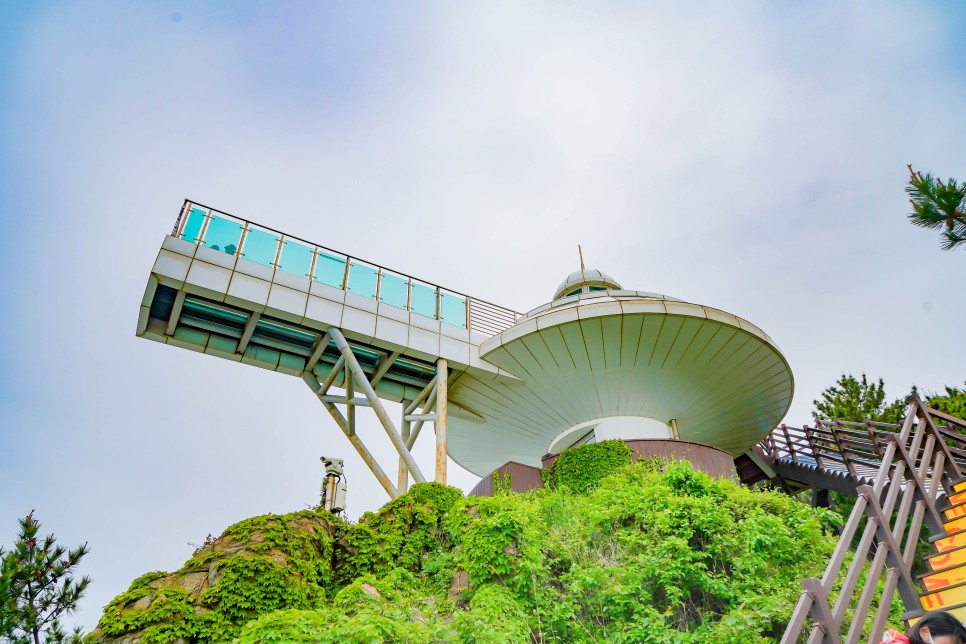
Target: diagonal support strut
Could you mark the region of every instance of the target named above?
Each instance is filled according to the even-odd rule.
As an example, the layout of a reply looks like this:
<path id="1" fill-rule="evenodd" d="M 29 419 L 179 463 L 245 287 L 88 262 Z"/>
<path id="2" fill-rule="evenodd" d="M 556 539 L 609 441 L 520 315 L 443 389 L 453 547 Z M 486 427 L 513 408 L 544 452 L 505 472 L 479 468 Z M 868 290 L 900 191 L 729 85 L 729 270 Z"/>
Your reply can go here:
<path id="1" fill-rule="evenodd" d="M 425 482 L 425 478 L 412 456 L 405 443 L 395 428 L 386 410 L 352 351 L 341 331 L 335 327 L 330 327 L 327 331 L 345 359 L 345 363 L 362 392 L 369 401 L 376 415 L 407 468 L 412 474 L 416 482 Z"/>
<path id="2" fill-rule="evenodd" d="M 398 491 L 359 437 L 350 431 L 347 420 L 332 403 L 323 401 L 323 404 L 363 460 L 369 467 L 381 485 L 394 500 L 398 495 Z M 311 390 L 321 397 L 318 392 L 323 388 L 315 375 L 310 372 L 303 372 L 302 377 Z"/>

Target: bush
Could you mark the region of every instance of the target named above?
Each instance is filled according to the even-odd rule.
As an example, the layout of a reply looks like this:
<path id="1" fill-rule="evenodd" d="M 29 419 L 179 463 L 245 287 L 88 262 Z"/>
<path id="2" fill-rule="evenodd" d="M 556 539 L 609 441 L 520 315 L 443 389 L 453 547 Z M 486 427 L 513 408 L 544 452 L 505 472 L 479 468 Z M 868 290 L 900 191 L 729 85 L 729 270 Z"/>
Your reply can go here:
<path id="1" fill-rule="evenodd" d="M 609 440 L 564 450 L 551 467 L 541 472 L 545 485 L 552 489 L 567 488 L 578 493 L 584 493 L 595 487 L 606 477 L 630 462 L 632 450 L 620 440 Z"/>

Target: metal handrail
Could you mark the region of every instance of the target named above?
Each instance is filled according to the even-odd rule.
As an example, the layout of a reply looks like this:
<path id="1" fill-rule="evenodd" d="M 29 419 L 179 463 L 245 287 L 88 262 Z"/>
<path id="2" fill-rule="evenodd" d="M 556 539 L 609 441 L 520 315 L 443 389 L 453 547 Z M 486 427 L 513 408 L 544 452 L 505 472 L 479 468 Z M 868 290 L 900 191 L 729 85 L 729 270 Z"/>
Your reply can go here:
<path id="1" fill-rule="evenodd" d="M 345 258 L 345 273 L 340 290 L 348 290 L 349 271 L 353 263 L 364 265 L 376 271 L 376 288 L 374 299 L 381 302 L 380 289 L 383 275 L 387 273 L 406 280 L 407 286 L 406 309 L 412 310 L 412 290 L 414 282 L 436 290 L 436 304 L 435 319 L 443 320 L 441 309 L 442 295 L 449 295 L 462 298 L 465 309 L 465 328 L 483 335 L 495 335 L 513 326 L 524 314 L 482 299 L 471 296 L 395 270 L 374 262 L 333 249 L 212 207 L 190 199 L 185 199 L 172 230 L 172 236 L 180 237 L 186 220 L 186 215 L 195 210 L 204 214 L 205 223 L 194 243 L 203 244 L 208 224 L 212 217 L 227 219 L 240 224 L 242 229 L 238 247 L 234 254 L 244 255 L 244 246 L 247 234 L 253 228 L 278 235 L 278 245 L 272 266 L 278 268 L 283 246 L 286 241 L 291 240 L 312 248 L 313 255 L 309 278 L 314 270 L 317 257 L 321 253 Z"/>

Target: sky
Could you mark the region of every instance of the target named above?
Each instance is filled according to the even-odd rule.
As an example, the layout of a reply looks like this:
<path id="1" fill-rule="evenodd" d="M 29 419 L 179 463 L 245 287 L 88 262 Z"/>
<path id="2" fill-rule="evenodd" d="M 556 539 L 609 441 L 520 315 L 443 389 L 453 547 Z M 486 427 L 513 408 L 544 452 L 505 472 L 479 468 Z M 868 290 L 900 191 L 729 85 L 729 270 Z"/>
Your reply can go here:
<path id="1" fill-rule="evenodd" d="M 787 423 L 809 423 L 812 400 L 844 372 L 884 378 L 889 397 L 964 383 L 966 250 L 940 252 L 938 235 L 907 223 L 906 164 L 945 177 L 966 178 L 966 48 L 966 4 L 958 2 L 777 3 L 773 2 L 186 3 L 185 2 L 7 2 L 0 13 L 0 315 L 0 545 L 13 543 L 18 519 L 30 511 L 65 545 L 91 544 L 80 569 L 94 580 L 71 622 L 92 629 L 106 603 L 144 571 L 177 569 L 207 537 L 250 515 L 303 509 L 317 502 L 322 454 L 346 458 L 350 518 L 380 507 L 388 498 L 300 380 L 135 338 L 138 307 L 155 256 L 185 197 L 522 312 L 549 301 L 558 283 L 578 266 L 577 243 L 589 265 L 613 275 L 626 288 L 663 293 L 737 314 L 764 329 L 782 349 L 795 375 L 796 390 Z M 360 415 L 360 434 L 380 459 L 391 463 L 392 447 L 372 416 Z M 468 491 L 477 479 L 451 463 L 450 480 Z M 424 470 L 432 470 L 431 433 L 416 448 Z"/>

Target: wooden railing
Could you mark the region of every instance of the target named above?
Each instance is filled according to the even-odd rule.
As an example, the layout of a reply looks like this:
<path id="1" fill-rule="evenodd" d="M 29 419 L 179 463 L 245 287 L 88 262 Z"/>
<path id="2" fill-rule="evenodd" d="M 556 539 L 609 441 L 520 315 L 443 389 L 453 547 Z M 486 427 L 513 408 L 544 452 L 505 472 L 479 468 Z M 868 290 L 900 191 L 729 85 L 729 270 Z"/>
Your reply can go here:
<path id="1" fill-rule="evenodd" d="M 950 416 L 945 427 L 937 426 L 929 410 L 918 398 L 913 398 L 902 426 L 878 423 L 818 422 L 814 428 L 793 429 L 781 426 L 760 445 L 770 456 L 825 470 L 843 470 L 856 479 L 857 500 L 822 579 L 805 578 L 801 595 L 782 640 L 783 644 L 795 643 L 807 634 L 808 643 L 838 644 L 859 642 L 866 628 L 869 642 L 880 642 L 896 593 L 911 615 L 921 610 L 920 595 L 911 568 L 924 524 L 932 534 L 940 534 L 943 524 L 937 501 L 941 493 L 952 497 L 954 484 L 962 480 L 960 465 L 964 462 L 966 438 L 955 430 Z M 850 549 L 858 534 L 858 544 L 849 558 Z"/>

